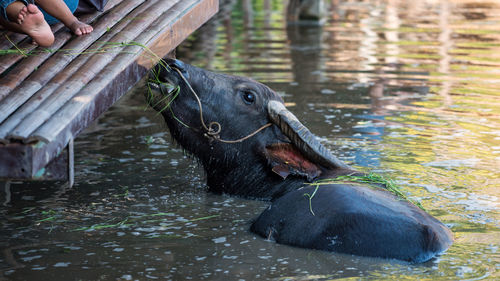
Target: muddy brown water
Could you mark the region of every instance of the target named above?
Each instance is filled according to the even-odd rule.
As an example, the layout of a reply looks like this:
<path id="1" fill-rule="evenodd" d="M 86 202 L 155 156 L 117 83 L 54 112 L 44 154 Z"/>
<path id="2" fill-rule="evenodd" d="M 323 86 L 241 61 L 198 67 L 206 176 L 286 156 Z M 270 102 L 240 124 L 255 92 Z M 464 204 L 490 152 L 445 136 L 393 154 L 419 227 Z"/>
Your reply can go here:
<path id="1" fill-rule="evenodd" d="M 247 231 L 251 222 L 269 203 L 207 193 L 202 169 L 173 144 L 160 116 L 146 107 L 140 86 L 133 90 L 76 140 L 76 185 L 70 189 L 63 183 L 2 183 L 0 245 L 0 280 L 321 280 L 341 278 L 349 279 L 492 280 L 500 278 L 500 218 L 499 213 L 500 171 L 500 2 L 479 0 L 421 1 L 375 1 L 341 1 L 329 10 L 323 25 L 305 24 L 286 27 L 283 1 L 222 1 L 219 15 L 186 41 L 178 50 L 177 58 L 211 70 L 247 76 L 266 83 L 282 95 L 290 108 L 338 157 L 360 169 L 377 172 L 394 179 L 409 197 L 420 201 L 429 212 L 447 224 L 454 232 L 455 244 L 444 254 L 424 264 L 410 265 L 395 261 L 338 254 L 279 245 L 256 236 Z"/>

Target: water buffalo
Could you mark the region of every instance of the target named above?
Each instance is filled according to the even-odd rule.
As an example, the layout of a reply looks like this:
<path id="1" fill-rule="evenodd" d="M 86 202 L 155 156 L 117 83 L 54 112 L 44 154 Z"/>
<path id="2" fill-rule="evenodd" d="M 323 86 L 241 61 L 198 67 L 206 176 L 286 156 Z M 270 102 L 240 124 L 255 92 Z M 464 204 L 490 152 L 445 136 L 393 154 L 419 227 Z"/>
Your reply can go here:
<path id="1" fill-rule="evenodd" d="M 148 101 L 164 118 L 174 139 L 188 152 L 196 156 L 206 171 L 207 184 L 210 191 L 260 199 L 270 200 L 271 204 L 252 224 L 251 231 L 276 242 L 296 246 L 358 255 L 396 259 L 412 262 L 424 262 L 447 249 L 453 242 L 451 231 L 439 221 L 416 206 L 386 190 L 355 182 L 329 182 L 324 180 L 346 175 L 362 175 L 335 157 L 321 145 L 315 136 L 284 106 L 281 98 L 267 86 L 247 78 L 210 72 L 184 63 L 178 60 L 167 59 L 165 63 L 154 69 L 149 85 Z"/>

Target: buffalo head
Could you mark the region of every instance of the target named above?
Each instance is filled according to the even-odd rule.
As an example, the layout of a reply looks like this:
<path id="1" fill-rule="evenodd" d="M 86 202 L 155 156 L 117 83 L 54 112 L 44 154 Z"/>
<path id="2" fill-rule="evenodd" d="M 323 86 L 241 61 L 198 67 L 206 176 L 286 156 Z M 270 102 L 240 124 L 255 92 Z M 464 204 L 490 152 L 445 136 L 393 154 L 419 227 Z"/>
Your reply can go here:
<path id="1" fill-rule="evenodd" d="M 157 67 L 151 77 L 149 84 L 149 103 L 163 115 L 173 137 L 182 147 L 199 158 L 207 173 L 209 188 L 213 191 L 262 198 L 271 198 L 281 194 L 287 190 L 297 188 L 292 184 L 297 178 L 304 178 L 310 181 L 324 173 L 348 171 L 349 167 L 331 154 L 317 139 L 291 112 L 286 109 L 280 96 L 267 86 L 248 78 L 210 72 L 181 62 L 177 60 L 167 59 L 164 64 Z M 303 183 L 302 179 L 297 184 Z"/>

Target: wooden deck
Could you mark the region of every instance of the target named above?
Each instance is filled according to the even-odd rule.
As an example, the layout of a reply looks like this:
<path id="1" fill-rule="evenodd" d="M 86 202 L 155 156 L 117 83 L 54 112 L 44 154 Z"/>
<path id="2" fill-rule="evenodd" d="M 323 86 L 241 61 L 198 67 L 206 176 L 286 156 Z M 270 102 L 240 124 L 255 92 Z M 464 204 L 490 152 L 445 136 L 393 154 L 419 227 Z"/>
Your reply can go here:
<path id="1" fill-rule="evenodd" d="M 61 24 L 53 26 L 56 36 L 55 43 L 49 49 L 33 47 L 30 39 L 23 35 L 0 31 L 0 50 L 4 50 L 0 57 L 0 180 L 68 180 L 73 183 L 73 139 L 112 105 L 138 81 L 142 78 L 157 61 L 176 47 L 191 33 L 210 18 L 218 10 L 218 0 L 129 0 L 125 1 L 111 0 L 104 11 L 79 18 L 95 27 L 91 34 L 79 37 L 73 35 Z"/>

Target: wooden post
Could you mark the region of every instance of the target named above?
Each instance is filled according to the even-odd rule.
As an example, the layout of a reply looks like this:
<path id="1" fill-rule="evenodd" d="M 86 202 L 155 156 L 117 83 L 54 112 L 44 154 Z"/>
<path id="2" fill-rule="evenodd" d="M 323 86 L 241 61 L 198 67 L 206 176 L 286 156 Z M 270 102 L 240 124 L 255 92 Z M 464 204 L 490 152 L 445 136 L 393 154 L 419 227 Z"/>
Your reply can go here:
<path id="1" fill-rule="evenodd" d="M 73 148 L 74 141 L 72 136 L 69 141 L 67 150 L 68 152 L 68 177 L 69 185 L 70 189 L 73 185 L 74 183 L 74 146 Z"/>
<path id="2" fill-rule="evenodd" d="M 5 194 L 5 201 L 3 202 L 3 206 L 7 206 L 10 202 L 11 200 L 11 196 L 10 183 L 11 183 L 8 179 L 5 183 L 5 190 L 4 188 Z"/>
<path id="3" fill-rule="evenodd" d="M 320 21 L 324 18 L 325 5 L 323 0 L 290 0 L 287 9 L 287 22 L 293 22 L 306 20 L 311 21 Z"/>

